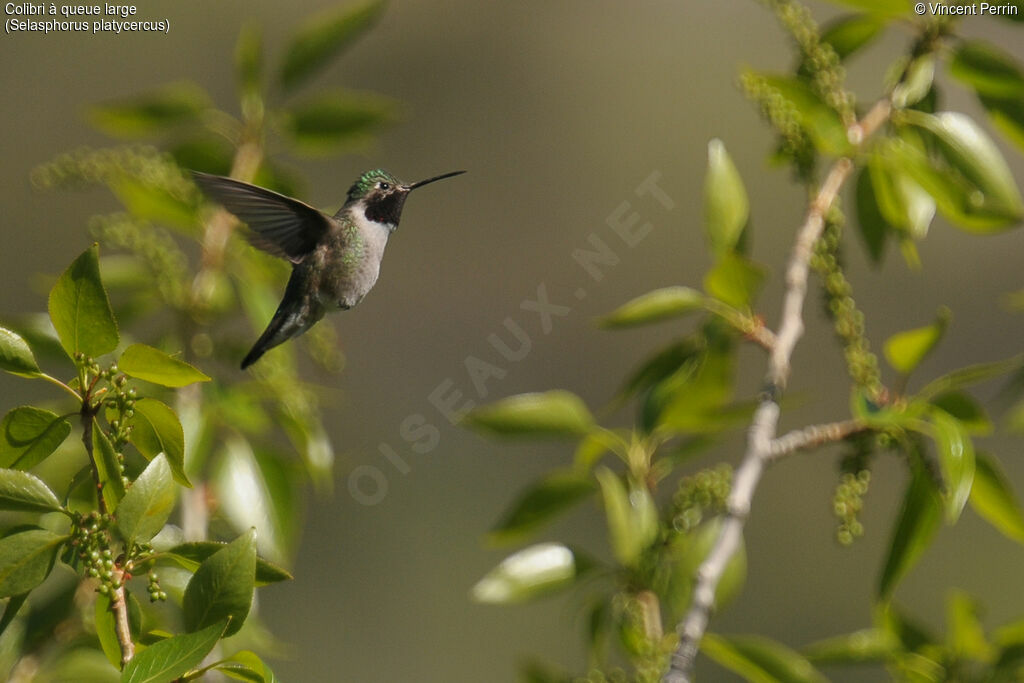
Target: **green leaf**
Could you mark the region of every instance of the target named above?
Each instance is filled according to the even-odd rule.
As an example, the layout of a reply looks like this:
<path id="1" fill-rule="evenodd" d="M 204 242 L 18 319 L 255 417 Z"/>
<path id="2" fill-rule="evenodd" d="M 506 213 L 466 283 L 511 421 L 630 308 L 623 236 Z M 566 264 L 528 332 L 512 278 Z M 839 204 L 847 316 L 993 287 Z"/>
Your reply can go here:
<path id="1" fill-rule="evenodd" d="M 753 402 L 732 403 L 736 343 L 733 338 L 713 338 L 706 349 L 691 362 L 685 364 L 675 373 L 660 382 L 649 392 L 642 417 L 644 428 L 650 431 L 657 427 L 668 427 L 677 432 L 704 434 L 716 432 L 735 424 L 737 420 L 746 420 L 752 413 Z"/>
<path id="2" fill-rule="evenodd" d="M 891 98 L 894 108 L 905 108 L 916 104 L 925 98 L 932 90 L 935 67 L 935 56 L 928 53 L 916 57 L 910 64 L 901 82 L 894 88 Z"/>
<path id="3" fill-rule="evenodd" d="M 116 137 L 127 138 L 140 138 L 162 133 L 180 125 L 199 122 L 201 115 L 210 105 L 206 92 L 196 84 L 189 82 L 179 82 L 166 85 L 133 98 L 94 106 L 89 110 L 88 117 L 91 124 L 103 132 Z"/>
<path id="4" fill-rule="evenodd" d="M 244 650 L 234 654 L 218 663 L 215 668 L 231 678 L 258 683 L 277 683 L 277 678 L 271 669 L 252 651 Z"/>
<path id="5" fill-rule="evenodd" d="M 805 129 L 817 148 L 823 153 L 831 155 L 839 155 L 847 153 L 850 147 L 846 129 L 838 114 L 830 107 L 804 82 L 794 77 L 762 74 L 767 85 L 774 89 L 793 106 L 803 129 Z"/>
<path id="6" fill-rule="evenodd" d="M 907 652 L 922 651 L 930 645 L 939 643 L 936 638 L 927 627 L 909 617 L 890 602 L 886 602 L 876 606 L 874 617 L 876 624 L 897 641 L 899 648 Z"/>
<path id="7" fill-rule="evenodd" d="M 162 454 L 154 458 L 129 488 L 118 508 L 117 525 L 123 539 L 131 544 L 150 541 L 164 526 L 175 504 L 176 489 L 166 457 Z"/>
<path id="8" fill-rule="evenodd" d="M 122 477 L 120 461 L 108 437 L 95 420 L 93 426 L 94 453 L 93 458 L 99 480 L 101 494 L 107 507 L 108 512 L 113 513 L 124 496 L 126 491 Z"/>
<path id="9" fill-rule="evenodd" d="M 878 38 L 886 23 L 876 16 L 868 14 L 855 14 L 842 17 L 824 26 L 821 35 L 822 42 L 829 44 L 842 61 Z"/>
<path id="10" fill-rule="evenodd" d="M 504 514 L 501 520 L 488 534 L 488 539 L 493 542 L 504 543 L 521 539 L 569 508 L 591 495 L 595 490 L 594 482 L 590 477 L 573 472 L 554 472 L 527 488 Z"/>
<path id="11" fill-rule="evenodd" d="M 216 552 L 226 547 L 226 543 L 211 541 L 200 541 L 180 544 L 161 554 L 166 556 L 187 570 L 195 572 L 202 563 Z M 285 569 L 261 558 L 257 558 L 255 574 L 255 586 L 262 586 L 287 580 L 292 580 L 293 576 Z"/>
<path id="12" fill-rule="evenodd" d="M 15 511 L 48 512 L 63 510 L 57 497 L 45 483 L 32 474 L 14 469 L 0 469 L 0 510 Z"/>
<path id="13" fill-rule="evenodd" d="M 816 664 L 842 665 L 886 662 L 900 651 L 900 643 L 889 631 L 879 628 L 869 628 L 817 641 L 804 648 L 803 653 L 808 660 Z"/>
<path id="14" fill-rule="evenodd" d="M 939 153 L 926 154 L 926 146 L 914 129 L 901 130 L 901 137 L 887 140 L 885 146 L 886 154 L 892 157 L 892 164 L 901 173 L 908 176 L 930 195 L 939 209 L 957 227 L 973 233 L 985 234 L 1009 228 L 1016 219 L 1014 215 L 987 198 L 984 192 Z M 938 148 L 937 143 L 930 148 Z"/>
<path id="15" fill-rule="evenodd" d="M 287 89 L 291 89 L 325 66 L 333 58 L 373 25 L 384 10 L 385 3 L 380 0 L 373 1 L 354 6 L 346 5 L 328 10 L 306 22 L 291 39 L 286 49 L 280 76 L 281 83 Z"/>
<path id="16" fill-rule="evenodd" d="M 940 409 L 932 409 L 930 419 L 934 429 L 933 437 L 936 443 L 943 477 L 946 487 L 946 517 L 949 522 L 955 522 L 959 517 L 969 497 L 975 473 L 975 456 L 973 443 L 966 429 L 957 419 Z"/>
<path id="17" fill-rule="evenodd" d="M 692 364 L 696 363 L 701 352 L 700 345 L 691 339 L 684 339 L 673 343 L 651 356 L 632 372 L 620 391 L 618 396 L 619 400 L 623 400 L 656 384 L 677 372 L 685 364 Z"/>
<path id="18" fill-rule="evenodd" d="M 283 114 L 281 124 L 298 151 L 311 155 L 331 154 L 345 147 L 361 144 L 373 133 L 383 125 L 395 119 L 397 106 L 393 100 L 375 95 L 334 90 L 317 94 L 290 107 Z"/>
<path id="19" fill-rule="evenodd" d="M 118 361 L 118 366 L 121 371 L 130 376 L 167 387 L 178 388 L 197 382 L 210 381 L 209 377 L 191 365 L 166 354 L 158 349 L 142 344 L 134 344 L 125 349 Z"/>
<path id="20" fill-rule="evenodd" d="M 931 400 L 932 405 L 936 406 L 957 419 L 969 433 L 984 435 L 991 433 L 992 429 L 992 424 L 984 410 L 975 400 L 965 393 L 957 391 L 953 391 L 938 396 Z"/>
<path id="21" fill-rule="evenodd" d="M 137 218 L 165 224 L 190 231 L 195 228 L 200 205 L 193 197 L 183 198 L 162 185 L 151 182 L 124 173 L 109 181 L 109 187 L 130 213 Z"/>
<path id="22" fill-rule="evenodd" d="M 1019 149 L 1024 150 L 1024 96 L 1013 98 L 999 98 L 987 96 L 979 96 L 980 100 L 994 126 L 1008 139 L 1015 144 Z"/>
<path id="23" fill-rule="evenodd" d="M 2 636 L 18 614 L 21 608 L 27 600 L 29 593 L 28 592 L 12 596 L 8 600 L 4 610 L 2 618 L 0 618 L 0 636 Z"/>
<path id="24" fill-rule="evenodd" d="M 28 378 L 37 377 L 42 374 L 38 366 L 32 350 L 24 339 L 13 331 L 0 327 L 0 369 L 12 374 Z"/>
<path id="25" fill-rule="evenodd" d="M 164 453 L 176 481 L 186 487 L 192 487 L 184 471 L 184 434 L 177 416 L 171 408 L 156 399 L 145 398 L 135 401 L 131 441 L 146 458 L 151 460 L 159 454 Z"/>
<path id="26" fill-rule="evenodd" d="M 926 236 L 936 209 L 936 202 L 932 197 L 902 166 L 902 158 L 897 148 L 899 143 L 891 140 L 888 144 L 879 145 L 869 159 L 867 170 L 871 182 L 872 194 L 878 209 L 885 222 L 898 229 L 915 240 L 921 240 Z"/>
<path id="27" fill-rule="evenodd" d="M 23 531 L 16 532 L 0 539 L 0 598 L 5 598 L 29 592 L 45 580 L 52 568 L 59 548 L 67 540 L 67 536 L 61 536 L 45 529 L 28 529 Z"/>
<path id="28" fill-rule="evenodd" d="M 105 290 L 100 277 L 98 261 L 98 245 L 94 244 L 79 256 L 61 276 L 50 292 L 48 306 L 50 315 L 63 347 L 71 358 L 78 351 L 93 358 L 114 351 L 119 341 L 117 325 Z"/>
<path id="29" fill-rule="evenodd" d="M 94 628 L 102 650 L 106 658 L 113 667 L 120 669 L 122 665 L 121 658 L 121 650 L 116 631 L 116 622 L 114 614 L 111 608 L 111 600 L 108 594 L 97 593 L 94 606 Z"/>
<path id="30" fill-rule="evenodd" d="M 735 308 L 746 310 L 754 303 L 763 283 L 766 274 L 764 269 L 752 261 L 740 255 L 731 253 L 723 256 L 704 278 L 704 290 L 711 296 Z"/>
<path id="31" fill-rule="evenodd" d="M 826 683 L 827 679 L 804 657 L 780 643 L 761 636 L 723 636 L 707 632 L 700 643 L 700 651 L 723 667 L 728 669 L 751 681 L 762 683 Z"/>
<path id="32" fill-rule="evenodd" d="M 672 286 L 651 291 L 633 299 L 601 319 L 600 323 L 603 327 L 616 328 L 639 326 L 681 316 L 701 309 L 704 305 L 705 299 L 703 294 L 691 288 L 679 286 Z"/>
<path id="33" fill-rule="evenodd" d="M 939 151 L 948 165 L 976 187 L 982 196 L 974 201 L 1012 220 L 1019 220 L 1024 213 L 1024 204 L 1010 169 L 998 148 L 983 130 L 967 115 L 956 112 L 941 112 L 934 115 L 908 109 L 902 115 L 906 121 L 932 134 L 939 143 Z"/>
<path id="34" fill-rule="evenodd" d="M 253 598 L 256 562 L 256 547 L 255 530 L 249 530 L 202 562 L 187 586 L 183 599 L 183 609 L 186 628 L 190 633 L 221 622 L 226 618 L 231 618 L 224 633 L 225 637 L 232 635 L 241 628 L 250 610 Z"/>
<path id="35" fill-rule="evenodd" d="M 888 338 L 884 345 L 884 354 L 891 367 L 904 375 L 908 375 L 913 372 L 924 359 L 937 345 L 946 331 L 951 317 L 949 310 L 942 307 L 937 314 L 935 322 L 931 325 L 898 333 Z"/>
<path id="36" fill-rule="evenodd" d="M 198 631 L 174 636 L 155 643 L 140 652 L 126 665 L 121 678 L 121 683 L 170 683 L 200 664 L 211 651 L 230 626 L 228 622 L 222 620 Z"/>
<path id="37" fill-rule="evenodd" d="M 259 93 L 262 89 L 263 74 L 262 51 L 263 45 L 262 32 L 258 24 L 250 22 L 243 26 L 235 45 L 234 58 L 236 78 L 240 89 L 244 94 L 252 94 Z"/>
<path id="38" fill-rule="evenodd" d="M 187 138 L 169 147 L 169 151 L 179 167 L 191 169 L 217 175 L 230 175 L 234 149 L 230 142 L 218 136 L 207 133 L 202 133 L 194 137 Z"/>
<path id="39" fill-rule="evenodd" d="M 949 649 L 959 660 L 991 661 L 994 656 L 994 647 L 987 641 L 984 629 L 979 618 L 980 607 L 976 601 L 963 591 L 954 589 L 950 593 L 946 601 L 947 623 L 947 637 Z"/>
<path id="40" fill-rule="evenodd" d="M 0 466 L 22 470 L 30 469 L 53 453 L 64 441 L 72 429 L 68 421 L 52 412 L 31 406 L 21 406 L 7 413 L 0 425 Z"/>
<path id="41" fill-rule="evenodd" d="M 489 604 L 506 604 L 523 602 L 559 589 L 571 584 L 577 575 L 577 567 L 573 551 L 564 545 L 553 543 L 541 543 L 526 548 L 508 557 L 475 584 L 471 592 L 472 598 L 477 602 Z"/>
<path id="42" fill-rule="evenodd" d="M 943 393 L 958 389 L 1003 375 L 1021 368 L 1024 361 L 1024 356 L 1016 356 L 1005 360 L 978 364 L 955 370 L 932 381 L 916 394 L 916 398 L 924 400 L 930 400 Z"/>
<path id="43" fill-rule="evenodd" d="M 694 581 L 702 564 L 721 535 L 723 521 L 722 517 L 712 517 L 688 533 L 676 536 L 666 557 L 671 561 L 669 577 L 663 600 L 670 614 L 681 615 L 689 607 L 692 599 Z M 729 559 L 720 580 L 715 589 L 714 601 L 715 609 L 720 610 L 729 604 L 739 593 L 746 579 L 747 559 L 745 544 L 741 538 L 738 548 Z"/>
<path id="44" fill-rule="evenodd" d="M 1006 536 L 1020 543 L 1024 543 L 1024 513 L 1012 489 L 1011 484 L 996 459 L 982 452 L 977 452 L 975 476 L 970 495 L 971 506 L 977 514 Z"/>
<path id="45" fill-rule="evenodd" d="M 975 40 L 969 40 L 958 43 L 949 66 L 950 74 L 972 88 L 980 95 L 992 96 L 1002 98 L 1024 96 L 1024 74 L 1013 57 L 987 41 Z"/>
<path id="46" fill-rule="evenodd" d="M 635 566 L 641 554 L 656 538 L 659 530 L 657 509 L 649 491 L 644 487 L 633 487 L 628 493 L 620 478 L 606 467 L 599 467 L 595 473 L 601 488 L 609 532 L 611 546 L 617 560 L 623 565 L 629 567 Z"/>
<path id="47" fill-rule="evenodd" d="M 929 474 L 916 467 L 907 488 L 898 518 L 894 526 L 884 567 L 879 581 L 878 596 L 883 601 L 888 599 L 897 584 L 913 566 L 930 542 L 939 525 L 941 512 L 941 504 L 936 487 Z"/>
<path id="48" fill-rule="evenodd" d="M 890 225 L 882 215 L 874 189 L 870 172 L 866 166 L 858 174 L 855 182 L 857 223 L 872 263 L 877 266 L 881 263 L 885 247 L 886 239 L 890 230 Z"/>
<path id="49" fill-rule="evenodd" d="M 746 191 L 741 178 L 723 143 L 718 139 L 712 139 L 708 145 L 708 162 L 704 185 L 704 199 L 705 231 L 713 256 L 718 257 L 733 252 L 749 219 L 749 203 Z"/>
<path id="50" fill-rule="evenodd" d="M 581 399 L 568 391 L 554 390 L 542 393 L 531 393 L 516 395 L 476 409 L 470 412 L 465 419 L 470 426 L 500 435 L 534 435 L 577 436 L 585 434 L 594 426 L 593 418 Z"/>
<path id="51" fill-rule="evenodd" d="M 282 560 L 290 554 L 286 545 L 289 536 L 287 526 L 289 511 L 281 506 L 287 503 L 292 495 L 288 470 L 274 470 L 275 458 L 259 458 L 247 440 L 238 436 L 230 436 L 215 465 L 210 481 L 212 489 L 219 503 L 219 513 L 238 531 L 254 527 L 258 532 L 258 552 L 275 560 Z M 291 501 L 292 508 L 297 505 L 297 501 Z"/>

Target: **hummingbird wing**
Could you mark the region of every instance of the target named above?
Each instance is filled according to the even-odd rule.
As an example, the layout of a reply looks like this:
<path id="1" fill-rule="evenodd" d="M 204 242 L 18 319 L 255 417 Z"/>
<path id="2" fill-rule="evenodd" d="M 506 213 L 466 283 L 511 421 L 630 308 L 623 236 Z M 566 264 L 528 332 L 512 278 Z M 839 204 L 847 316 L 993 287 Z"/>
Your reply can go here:
<path id="1" fill-rule="evenodd" d="M 193 178 L 205 194 L 249 226 L 252 230 L 246 237 L 255 247 L 298 264 L 312 251 L 328 232 L 330 225 L 328 217 L 318 210 L 300 201 L 257 186 L 230 178 L 192 171 Z"/>

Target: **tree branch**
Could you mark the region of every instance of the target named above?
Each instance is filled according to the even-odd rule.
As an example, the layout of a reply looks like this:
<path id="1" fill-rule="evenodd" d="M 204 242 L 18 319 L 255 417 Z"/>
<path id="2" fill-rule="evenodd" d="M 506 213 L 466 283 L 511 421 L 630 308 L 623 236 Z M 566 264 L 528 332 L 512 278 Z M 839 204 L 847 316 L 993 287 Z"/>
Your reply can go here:
<path id="1" fill-rule="evenodd" d="M 115 631 L 121 650 L 121 661 L 122 669 L 129 663 L 134 656 L 134 645 L 131 633 L 126 597 L 126 593 L 123 570 L 115 570 L 114 579 L 120 583 L 119 587 L 111 591 L 111 606 L 115 619 Z"/>
<path id="2" fill-rule="evenodd" d="M 824 444 L 839 441 L 853 434 L 869 428 L 861 421 L 852 419 L 843 421 L 818 425 L 814 425 L 792 431 L 782 436 L 773 439 L 768 456 L 769 462 L 773 462 L 797 451 L 813 448 Z"/>
<path id="3" fill-rule="evenodd" d="M 679 642 L 671 658 L 670 667 L 662 679 L 662 683 L 690 683 L 695 659 L 714 606 L 715 591 L 729 561 L 740 546 L 743 528 L 751 506 L 753 495 L 765 468 L 777 456 L 773 451 L 777 444 L 799 443 L 801 439 L 788 435 L 779 440 L 775 439 L 780 410 L 778 401 L 788 382 L 792 352 L 804 329 L 802 311 L 806 297 L 809 263 L 815 243 L 822 233 L 827 213 L 855 166 L 850 158 L 842 157 L 834 163 L 808 209 L 804 222 L 798 232 L 785 276 L 786 289 L 780 326 L 770 353 L 764 393 L 753 417 L 744 458 L 734 477 L 733 484 L 727 503 L 727 513 L 718 538 L 697 572 L 690 609 L 677 628 Z M 850 127 L 848 134 L 852 144 L 859 145 L 878 129 L 888 118 L 891 108 L 890 99 L 883 99 L 874 105 L 862 120 Z"/>

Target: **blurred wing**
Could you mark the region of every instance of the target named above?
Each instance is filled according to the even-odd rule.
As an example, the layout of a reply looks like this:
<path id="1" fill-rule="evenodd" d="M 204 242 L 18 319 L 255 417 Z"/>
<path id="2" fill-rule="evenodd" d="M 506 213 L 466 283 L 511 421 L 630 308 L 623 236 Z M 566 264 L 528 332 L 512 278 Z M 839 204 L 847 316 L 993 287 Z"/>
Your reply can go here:
<path id="1" fill-rule="evenodd" d="M 260 187 L 229 178 L 192 171 L 193 178 L 205 194 L 249 226 L 252 232 L 246 236 L 255 247 L 298 264 L 310 253 L 323 238 L 329 229 L 329 219 L 319 211 L 302 202 Z"/>

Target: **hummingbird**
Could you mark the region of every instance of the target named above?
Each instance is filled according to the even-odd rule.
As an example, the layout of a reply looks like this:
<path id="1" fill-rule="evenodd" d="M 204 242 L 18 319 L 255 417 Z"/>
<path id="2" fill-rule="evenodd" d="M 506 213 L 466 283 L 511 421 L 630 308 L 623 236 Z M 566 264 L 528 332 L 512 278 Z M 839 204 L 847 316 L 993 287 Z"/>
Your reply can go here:
<path id="1" fill-rule="evenodd" d="M 243 370 L 255 363 L 266 351 L 308 330 L 329 311 L 349 309 L 359 303 L 376 283 L 384 250 L 390 235 L 398 226 L 405 200 L 413 189 L 466 172 L 455 171 L 407 185 L 381 168 L 364 172 L 349 189 L 344 204 L 332 217 L 299 200 L 235 179 L 192 171 L 196 183 L 208 197 L 221 205 L 251 229 L 245 236 L 255 247 L 291 262 L 293 267 L 283 298 L 267 327 L 240 364 Z"/>

